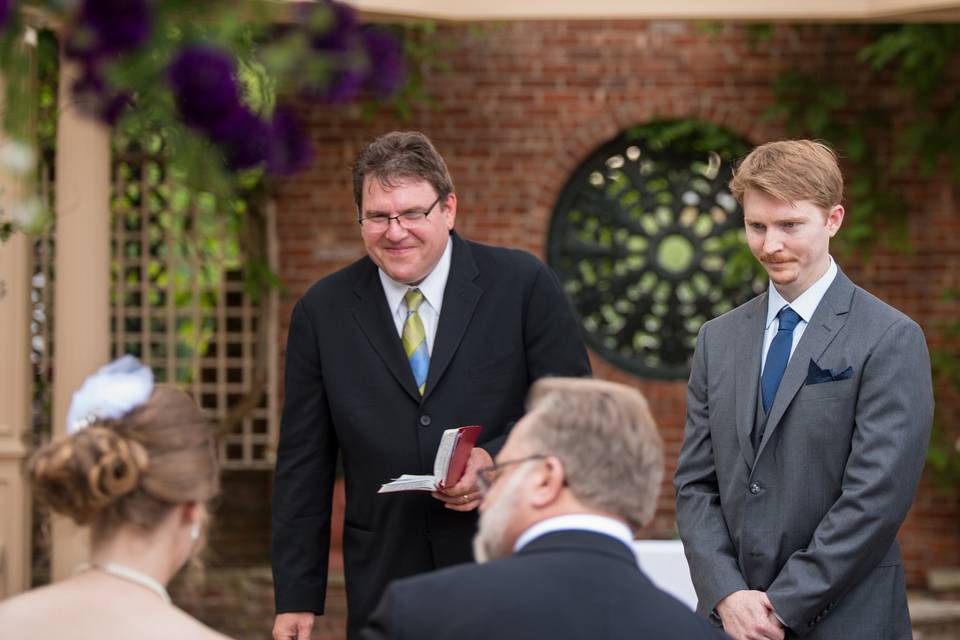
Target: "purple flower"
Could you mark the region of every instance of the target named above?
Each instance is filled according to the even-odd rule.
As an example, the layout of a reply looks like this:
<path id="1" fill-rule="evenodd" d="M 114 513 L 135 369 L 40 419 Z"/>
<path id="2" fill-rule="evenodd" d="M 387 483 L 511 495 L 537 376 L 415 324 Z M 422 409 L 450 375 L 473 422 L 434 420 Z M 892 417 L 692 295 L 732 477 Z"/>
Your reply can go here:
<path id="1" fill-rule="evenodd" d="M 312 49 L 329 61 L 326 72 L 320 78 L 310 78 L 307 93 L 333 103 L 346 103 L 355 100 L 365 88 L 381 96 L 392 94 L 402 85 L 405 73 L 402 51 L 398 41 L 387 31 L 377 28 L 361 30 L 355 9 L 348 5 L 332 0 L 323 0 L 310 8 L 304 7 L 301 24 L 320 26 L 321 30 L 308 33 Z M 326 12 L 323 16 L 317 12 Z"/>
<path id="2" fill-rule="evenodd" d="M 329 77 L 329 83 L 323 93 L 323 97 L 328 101 L 337 104 L 345 104 L 354 100 L 358 95 L 366 82 L 367 74 L 364 69 L 349 69 L 335 72 Z"/>
<path id="3" fill-rule="evenodd" d="M 353 34 L 354 48 L 347 51 L 334 53 L 335 58 L 334 69 L 330 74 L 321 95 L 330 102 L 341 104 L 355 100 L 363 89 L 369 89 L 379 96 L 384 97 L 391 95 L 401 87 L 405 78 L 405 67 L 400 45 L 394 36 L 382 29 L 371 28 L 357 33 Z"/>
<path id="4" fill-rule="evenodd" d="M 115 125 L 124 112 L 133 105 L 132 97 L 126 93 L 117 92 L 111 89 L 98 71 L 95 66 L 89 65 L 85 67 L 84 72 L 71 86 L 71 91 L 78 108 L 111 126 Z"/>
<path id="5" fill-rule="evenodd" d="M 275 175 L 290 175 L 304 169 L 309 163 L 312 157 L 312 150 L 308 135 L 299 119 L 291 109 L 283 106 L 278 106 L 274 114 L 271 125 L 271 136 L 270 151 L 267 163 L 268 172 Z"/>
<path id="6" fill-rule="evenodd" d="M 178 109 L 185 123 L 201 131 L 216 141 L 233 138 L 235 132 L 249 122 L 246 111 L 240 101 L 240 92 L 234 76 L 234 65 L 231 56 L 217 49 L 197 45 L 184 48 L 168 67 L 168 77 Z"/>
<path id="7" fill-rule="evenodd" d="M 368 86 L 380 96 L 385 97 L 395 93 L 402 85 L 405 78 L 405 68 L 403 56 L 400 45 L 396 38 L 382 29 L 371 28 L 362 32 L 370 66 L 368 78 Z"/>
<path id="8" fill-rule="evenodd" d="M 237 170 L 253 168 L 266 161 L 271 151 L 271 127 L 265 122 L 247 109 L 242 109 L 241 115 L 235 117 L 234 127 L 229 137 L 221 142 L 227 164 L 232 169 Z"/>
<path id="9" fill-rule="evenodd" d="M 134 106 L 133 98 L 127 93 L 121 92 L 111 94 L 108 98 L 102 105 L 99 115 L 102 121 L 111 126 L 116 125 L 123 113 Z"/>
<path id="10" fill-rule="evenodd" d="M 147 0 L 83 0 L 74 27 L 67 36 L 66 53 L 71 57 L 85 59 L 97 58 L 133 49 L 143 44 L 149 36 L 152 18 L 151 9 Z"/>
<path id="11" fill-rule="evenodd" d="M 351 51 L 355 45 L 355 34 L 358 22 L 355 9 L 348 5 L 334 1 L 329 1 L 315 7 L 312 11 L 321 11 L 330 12 L 326 30 L 321 33 L 313 34 L 310 41 L 313 48 L 318 50 L 345 53 Z"/>
<path id="12" fill-rule="evenodd" d="M 13 0 L 0 0 L 0 28 L 5 27 L 7 22 L 9 19 L 12 12 L 13 6 Z"/>

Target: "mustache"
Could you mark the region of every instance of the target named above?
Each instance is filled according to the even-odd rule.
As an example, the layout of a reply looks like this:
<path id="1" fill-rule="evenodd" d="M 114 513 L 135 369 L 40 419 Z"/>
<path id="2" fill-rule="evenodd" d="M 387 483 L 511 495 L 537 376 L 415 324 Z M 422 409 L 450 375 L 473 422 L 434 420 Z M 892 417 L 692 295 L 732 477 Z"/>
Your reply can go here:
<path id="1" fill-rule="evenodd" d="M 784 264 L 788 263 L 793 262 L 793 259 L 787 258 L 777 258 L 772 256 L 768 254 L 761 254 L 758 258 L 761 262 L 773 264 Z"/>

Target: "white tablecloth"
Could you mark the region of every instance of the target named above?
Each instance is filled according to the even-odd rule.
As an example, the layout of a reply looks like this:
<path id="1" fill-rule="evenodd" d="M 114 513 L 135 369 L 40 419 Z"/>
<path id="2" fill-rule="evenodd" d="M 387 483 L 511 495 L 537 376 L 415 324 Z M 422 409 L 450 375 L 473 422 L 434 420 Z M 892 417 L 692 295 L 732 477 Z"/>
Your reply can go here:
<path id="1" fill-rule="evenodd" d="M 656 585 L 681 601 L 692 609 L 696 609 L 697 597 L 690 576 L 689 569 L 680 540 L 638 540 L 633 543 L 635 553 L 641 568 Z"/>

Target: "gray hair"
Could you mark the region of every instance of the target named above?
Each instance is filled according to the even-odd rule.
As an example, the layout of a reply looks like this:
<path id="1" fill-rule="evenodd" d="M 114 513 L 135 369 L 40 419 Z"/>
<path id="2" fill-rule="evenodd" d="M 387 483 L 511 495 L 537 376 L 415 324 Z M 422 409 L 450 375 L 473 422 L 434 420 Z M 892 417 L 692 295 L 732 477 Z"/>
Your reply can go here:
<path id="1" fill-rule="evenodd" d="M 534 383 L 528 398 L 530 415 L 520 436 L 538 453 L 556 456 L 563 463 L 568 488 L 584 505 L 624 518 L 635 532 L 649 523 L 654 514 L 664 472 L 663 443 L 645 398 L 637 390 L 618 383 L 580 378 L 544 378 Z"/>
<path id="2" fill-rule="evenodd" d="M 443 159 L 425 134 L 415 131 L 395 131 L 380 136 L 366 147 L 358 156 L 352 167 L 354 197 L 358 210 L 362 210 L 363 183 L 366 176 L 374 177 L 383 187 L 395 187 L 397 179 L 407 179 L 411 178 L 423 180 L 431 184 L 439 197 L 443 199 L 455 190 L 453 182 Z"/>

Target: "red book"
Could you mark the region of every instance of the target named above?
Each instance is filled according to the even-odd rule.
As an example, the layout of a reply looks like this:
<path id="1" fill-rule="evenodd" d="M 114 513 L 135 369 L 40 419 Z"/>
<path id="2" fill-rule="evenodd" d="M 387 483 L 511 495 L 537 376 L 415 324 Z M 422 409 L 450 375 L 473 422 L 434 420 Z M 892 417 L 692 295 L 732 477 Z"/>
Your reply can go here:
<path id="1" fill-rule="evenodd" d="M 434 475 L 421 475 L 405 474 L 389 482 L 382 485 L 378 493 L 385 493 L 405 491 L 431 491 L 455 485 L 463 475 L 472 450 L 482 428 L 479 424 L 457 428 L 448 429 L 443 432 L 434 463 Z"/>

